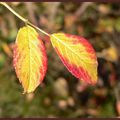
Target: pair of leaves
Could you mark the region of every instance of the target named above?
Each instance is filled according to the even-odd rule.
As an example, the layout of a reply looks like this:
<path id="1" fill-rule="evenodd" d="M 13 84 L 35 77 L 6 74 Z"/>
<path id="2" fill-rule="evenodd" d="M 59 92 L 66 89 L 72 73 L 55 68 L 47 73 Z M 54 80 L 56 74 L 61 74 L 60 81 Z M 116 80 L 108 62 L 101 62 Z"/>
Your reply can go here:
<path id="1" fill-rule="evenodd" d="M 28 93 L 33 92 L 36 88 L 42 81 L 43 80 L 46 73 L 47 67 L 47 60 L 45 48 L 42 41 L 39 37 L 38 33 L 33 28 L 29 26 L 24 26 L 26 27 L 21 28 L 18 33 L 14 50 L 14 56 L 13 61 L 16 73 L 19 80 L 21 82 L 24 89 L 24 93 L 26 92 Z M 55 50 L 62 61 L 63 63 L 72 74 L 79 79 L 83 79 L 86 83 L 95 84 L 97 80 L 97 60 L 94 49 L 92 47 L 89 42 L 85 39 L 81 37 L 74 35 L 66 34 L 62 33 L 58 33 L 56 34 L 52 34 L 50 37 L 51 42 Z"/>

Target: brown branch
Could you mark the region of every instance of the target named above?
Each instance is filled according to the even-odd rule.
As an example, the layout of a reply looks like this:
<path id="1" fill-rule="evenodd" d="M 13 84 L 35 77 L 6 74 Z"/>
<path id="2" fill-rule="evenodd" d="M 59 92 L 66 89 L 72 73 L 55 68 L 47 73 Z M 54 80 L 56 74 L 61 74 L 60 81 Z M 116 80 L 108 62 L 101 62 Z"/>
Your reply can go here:
<path id="1" fill-rule="evenodd" d="M 37 25 L 37 21 L 35 15 L 35 7 L 33 2 L 27 2 L 23 3 L 25 4 L 28 12 L 30 21 L 35 25 Z"/>
<path id="2" fill-rule="evenodd" d="M 76 19 L 82 15 L 86 10 L 88 7 L 94 4 L 93 2 L 84 2 L 84 4 L 83 2 L 79 8 L 78 8 L 74 14 L 74 15 Z"/>
<path id="3" fill-rule="evenodd" d="M 52 30 L 53 30 L 54 25 L 55 21 L 54 23 L 55 20 L 55 17 L 58 11 L 59 10 L 57 10 L 59 6 L 61 3 L 62 2 L 57 2 L 51 3 L 52 2 L 48 3 L 49 17 L 48 18 L 50 22 L 49 23 L 48 29 L 51 31 Z M 52 6 L 52 7 L 51 8 L 51 6 Z"/>

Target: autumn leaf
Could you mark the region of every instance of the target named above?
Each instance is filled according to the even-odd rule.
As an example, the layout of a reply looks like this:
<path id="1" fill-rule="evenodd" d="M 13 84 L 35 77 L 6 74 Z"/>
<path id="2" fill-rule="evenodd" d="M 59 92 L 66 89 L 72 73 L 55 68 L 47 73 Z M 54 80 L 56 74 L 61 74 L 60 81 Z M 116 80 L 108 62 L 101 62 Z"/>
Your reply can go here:
<path id="1" fill-rule="evenodd" d="M 117 49 L 115 45 L 111 44 L 109 48 L 104 49 L 101 53 L 101 58 L 103 58 L 107 60 L 107 61 L 116 62 L 118 61 L 118 53 Z M 99 55 L 99 54 L 98 53 L 98 55 Z"/>
<path id="2" fill-rule="evenodd" d="M 13 62 L 17 76 L 24 89 L 24 93 L 26 92 L 28 93 L 33 92 L 36 88 L 42 81 L 44 78 L 46 72 L 47 66 L 47 59 L 45 49 L 41 39 L 40 39 L 38 34 L 33 28 L 29 26 L 24 26 L 26 27 L 21 28 L 18 33 L 16 40 L 14 51 L 13 60 Z"/>
<path id="3" fill-rule="evenodd" d="M 89 42 L 85 39 L 82 37 L 74 35 L 67 34 L 61 33 L 55 33 L 57 34 L 52 34 L 50 38 L 53 46 L 55 49 L 60 58 L 69 71 L 76 77 L 79 79 L 83 80 L 87 83 L 91 84 L 95 84 L 97 81 L 97 65 L 98 67 L 97 58 L 95 52 L 93 48 Z"/>

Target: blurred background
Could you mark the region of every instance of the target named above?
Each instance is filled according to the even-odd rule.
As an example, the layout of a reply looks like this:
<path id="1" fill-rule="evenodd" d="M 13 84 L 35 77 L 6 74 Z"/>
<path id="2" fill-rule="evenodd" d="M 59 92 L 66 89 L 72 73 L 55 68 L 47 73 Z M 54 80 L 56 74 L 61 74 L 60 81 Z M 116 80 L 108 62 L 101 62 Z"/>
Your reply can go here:
<path id="1" fill-rule="evenodd" d="M 76 118 L 85 117 L 120 117 L 120 5 L 111 3 L 102 3 L 86 2 L 80 3 L 64 2 L 66 3 L 58 2 L 42 2 L 38 3 L 30 2 L 23 3 L 23 2 L 11 2 L 7 3 L 17 12 L 24 17 L 28 19 L 34 24 L 43 29 L 49 33 L 61 32 L 83 36 L 88 39 L 95 49 L 98 57 L 99 66 L 98 67 L 98 81 L 97 85 L 93 86 L 88 86 L 77 79 L 69 73 L 62 63 L 57 55 L 54 51 L 49 40 L 49 38 L 40 33 L 40 35 L 44 42 L 47 50 L 48 62 L 48 68 L 46 76 L 42 84 L 36 89 L 34 93 L 22 95 L 23 89 L 16 76 L 13 66 L 12 58 L 13 50 L 12 50 L 16 37 L 19 28 L 25 25 L 24 23 L 11 13 L 11 12 L 1 5 L 0 6 L 0 117 L 54 117 Z"/>

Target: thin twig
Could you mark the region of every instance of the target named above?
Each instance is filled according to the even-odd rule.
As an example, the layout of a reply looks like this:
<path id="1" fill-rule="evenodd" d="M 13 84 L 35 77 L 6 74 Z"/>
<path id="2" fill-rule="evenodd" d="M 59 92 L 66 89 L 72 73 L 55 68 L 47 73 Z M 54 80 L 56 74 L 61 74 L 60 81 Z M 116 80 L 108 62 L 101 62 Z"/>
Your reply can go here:
<path id="1" fill-rule="evenodd" d="M 85 2 L 83 3 L 82 3 L 78 9 L 71 15 L 72 17 L 72 25 L 74 23 L 84 14 L 88 7 L 94 4 L 93 2 Z"/>
<path id="2" fill-rule="evenodd" d="M 33 2 L 27 2 L 23 3 L 26 5 L 27 12 L 28 10 L 29 17 L 31 21 L 34 25 L 37 25 L 37 21 L 35 15 L 35 7 Z"/>
<path id="3" fill-rule="evenodd" d="M 50 16 L 48 18 L 50 22 L 49 23 L 48 30 L 51 31 L 53 30 L 54 24 L 56 22 L 54 22 L 56 15 L 58 11 L 58 8 L 61 3 L 62 2 L 54 2 L 54 6 L 53 3 L 49 2 L 48 3 L 48 9 L 46 10 L 48 10 L 50 14 L 47 14 Z M 52 6 L 52 7 L 51 8 L 51 6 Z"/>
<path id="4" fill-rule="evenodd" d="M 50 36 L 50 34 L 41 29 L 34 25 L 26 19 L 21 16 L 16 12 L 8 5 L 4 2 L 0 2 L 0 4 L 1 4 L 7 8 L 9 10 L 16 16 L 20 19 L 25 23 L 26 23 L 31 26 L 38 30 L 44 34 L 48 36 Z"/>
<path id="5" fill-rule="evenodd" d="M 85 11 L 89 6 L 93 4 L 93 2 L 84 2 L 86 3 L 82 3 L 82 4 L 77 10 L 74 14 L 76 18 L 80 17 Z"/>

